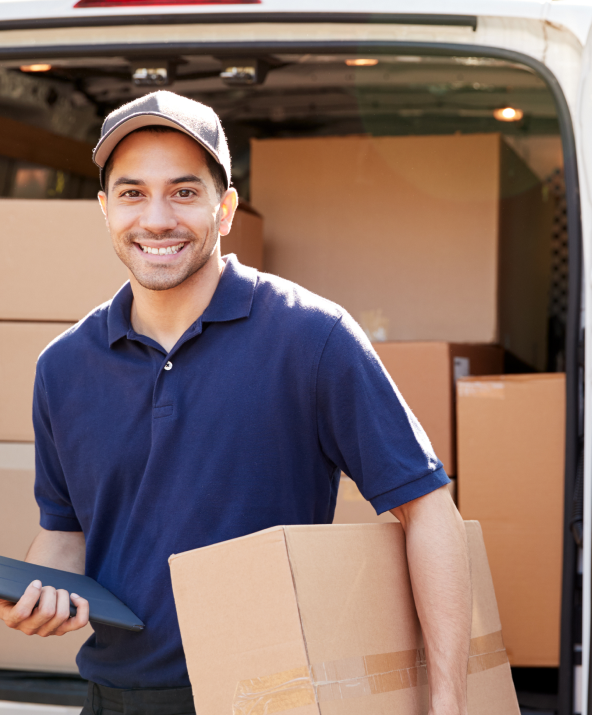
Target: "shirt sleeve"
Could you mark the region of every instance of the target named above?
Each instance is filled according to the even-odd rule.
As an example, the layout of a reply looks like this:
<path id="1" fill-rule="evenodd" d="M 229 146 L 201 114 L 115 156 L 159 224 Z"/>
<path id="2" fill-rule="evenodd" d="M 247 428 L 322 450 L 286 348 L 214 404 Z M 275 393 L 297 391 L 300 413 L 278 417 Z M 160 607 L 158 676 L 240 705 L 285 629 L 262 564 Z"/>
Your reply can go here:
<path id="1" fill-rule="evenodd" d="M 40 509 L 40 524 L 44 529 L 52 531 L 64 531 L 73 532 L 82 530 L 71 502 L 66 482 L 53 436 L 47 397 L 42 377 L 38 368 L 35 379 L 33 406 L 33 420 L 35 436 L 35 497 Z"/>
<path id="2" fill-rule="evenodd" d="M 343 315 L 335 324 L 326 342 L 319 361 L 316 390 L 318 430 L 321 446 L 328 459 L 354 480 L 363 496 L 370 501 L 378 514 L 394 508 L 433 491 L 450 482 L 423 429 L 386 371 L 363 331 L 349 315 Z"/>

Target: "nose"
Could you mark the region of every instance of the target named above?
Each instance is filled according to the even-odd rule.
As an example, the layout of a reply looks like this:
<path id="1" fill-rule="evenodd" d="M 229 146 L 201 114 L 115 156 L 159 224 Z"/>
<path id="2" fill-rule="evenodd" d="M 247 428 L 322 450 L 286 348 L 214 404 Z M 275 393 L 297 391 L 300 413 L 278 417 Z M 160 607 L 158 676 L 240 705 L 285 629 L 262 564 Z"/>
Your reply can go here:
<path id="1" fill-rule="evenodd" d="M 164 198 L 157 197 L 153 197 L 145 203 L 144 208 L 140 218 L 139 224 L 142 229 L 155 234 L 161 234 L 175 229 L 178 223 L 172 208 Z"/>

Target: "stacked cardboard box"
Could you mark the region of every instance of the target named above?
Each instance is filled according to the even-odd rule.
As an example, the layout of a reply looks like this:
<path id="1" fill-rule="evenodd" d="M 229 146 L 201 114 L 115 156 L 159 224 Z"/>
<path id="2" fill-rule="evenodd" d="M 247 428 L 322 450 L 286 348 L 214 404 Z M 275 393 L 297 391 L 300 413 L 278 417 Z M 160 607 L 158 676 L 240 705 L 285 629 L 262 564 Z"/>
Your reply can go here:
<path id="1" fill-rule="evenodd" d="M 458 378 L 469 375 L 488 375 L 501 373 L 503 368 L 503 350 L 495 345 L 478 345 L 437 342 L 380 342 L 373 344 L 379 357 L 411 409 L 425 430 L 437 455 L 449 475 L 456 476 L 456 448 L 455 383 Z"/>
<path id="2" fill-rule="evenodd" d="M 114 253 L 104 219 L 97 201 L 78 200 L 73 201 L 23 200 L 0 199 L 0 223 L 3 227 L 2 251 L 5 270 L 0 286 L 0 320 L 11 320 L 76 322 L 98 305 L 111 298 L 128 278 L 127 270 Z M 223 248 L 231 250 L 248 265 L 260 266 L 262 251 L 262 219 L 250 209 L 239 207 L 235 225 L 229 236 L 223 239 Z"/>
<path id="3" fill-rule="evenodd" d="M 344 306 L 364 326 L 372 340 L 418 341 L 499 344 L 538 370 L 545 368 L 551 205 L 545 202 L 539 180 L 498 134 L 451 136 L 377 137 L 364 136 L 253 140 L 251 158 L 251 199 L 265 217 L 266 270 L 290 279 Z"/>
<path id="4" fill-rule="evenodd" d="M 478 519 L 482 525 L 496 590 L 510 663 L 517 666 L 558 666 L 560 625 L 562 563 L 565 396 L 565 379 L 563 374 L 535 374 L 461 379 L 458 384 L 458 482 L 460 511 L 465 519 Z"/>
<path id="5" fill-rule="evenodd" d="M 428 693 L 424 649 L 408 572 L 403 531 L 400 524 L 279 526 L 266 531 L 171 557 L 171 576 L 189 674 L 198 710 L 204 715 L 273 713 L 297 709 L 303 715 L 381 715 L 388 712 L 419 715 L 428 711 Z M 469 715 L 520 715 L 503 641 L 496 602 L 479 525 L 473 522 L 466 525 L 471 561 L 474 606 L 468 684 Z"/>
<path id="6" fill-rule="evenodd" d="M 0 443 L 0 533 L 0 554 L 9 558 L 24 559 L 29 546 L 39 530 L 39 513 L 33 495 L 34 473 L 34 445 L 29 443 Z M 0 624 L 0 668 L 23 670 L 37 670 L 53 672 L 77 672 L 75 657 L 81 645 L 93 633 L 90 626 L 61 638 L 29 638 Z"/>
<path id="7" fill-rule="evenodd" d="M 452 478 L 450 489 L 452 496 L 456 500 L 456 396 L 455 383 L 458 378 L 469 375 L 499 374 L 503 366 L 503 350 L 497 346 L 487 345 L 454 344 L 439 342 L 382 342 L 373 344 L 380 359 L 412 410 L 426 431 L 438 456 L 442 461 L 447 472 Z M 346 477 L 342 476 L 334 519 L 334 523 L 373 523 L 395 520 L 388 512 L 377 517 L 371 505 L 365 501 L 353 481 Z"/>
<path id="8" fill-rule="evenodd" d="M 234 219 L 231 232 L 226 236 L 221 238 L 221 246 L 222 254 L 235 253 L 240 262 L 245 265 L 254 267 L 261 271 L 263 270 L 263 218 L 248 202 L 241 200 Z"/>

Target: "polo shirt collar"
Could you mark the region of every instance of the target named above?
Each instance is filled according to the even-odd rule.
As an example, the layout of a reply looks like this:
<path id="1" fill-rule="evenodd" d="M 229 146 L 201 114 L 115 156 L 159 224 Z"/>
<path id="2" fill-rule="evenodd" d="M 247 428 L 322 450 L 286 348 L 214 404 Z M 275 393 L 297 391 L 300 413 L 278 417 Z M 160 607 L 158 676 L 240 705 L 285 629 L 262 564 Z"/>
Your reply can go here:
<path id="1" fill-rule="evenodd" d="M 226 265 L 212 299 L 202 315 L 194 325 L 201 323 L 230 321 L 248 317 L 252 306 L 257 278 L 257 270 L 240 264 L 234 253 L 224 258 Z M 108 338 L 110 347 L 121 338 L 127 336 L 131 329 L 130 315 L 133 295 L 130 283 L 126 282 L 114 297 L 108 309 Z"/>

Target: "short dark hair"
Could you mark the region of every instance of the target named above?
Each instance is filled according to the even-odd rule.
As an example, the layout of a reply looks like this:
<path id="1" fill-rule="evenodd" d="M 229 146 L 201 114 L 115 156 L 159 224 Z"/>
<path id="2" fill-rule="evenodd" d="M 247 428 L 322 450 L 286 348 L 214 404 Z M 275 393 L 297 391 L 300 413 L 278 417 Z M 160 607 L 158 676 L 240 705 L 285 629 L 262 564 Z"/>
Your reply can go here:
<path id="1" fill-rule="evenodd" d="M 202 149 L 204 153 L 207 167 L 213 180 L 215 189 L 219 199 L 226 190 L 226 182 L 224 169 L 209 152 L 199 145 Z M 139 128 L 129 133 L 126 137 L 136 133 L 148 132 L 151 133 L 178 133 L 187 136 L 185 133 L 170 126 L 156 125 L 147 125 Z M 106 194 L 108 191 L 108 185 L 109 179 L 113 166 L 114 149 L 109 156 L 105 165 L 103 172 L 104 189 Z"/>

